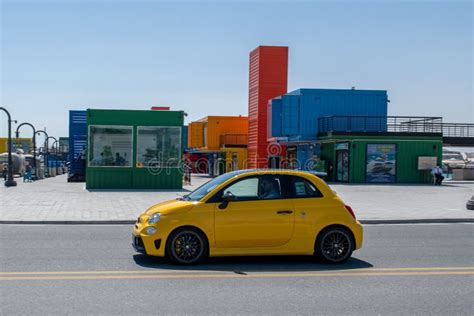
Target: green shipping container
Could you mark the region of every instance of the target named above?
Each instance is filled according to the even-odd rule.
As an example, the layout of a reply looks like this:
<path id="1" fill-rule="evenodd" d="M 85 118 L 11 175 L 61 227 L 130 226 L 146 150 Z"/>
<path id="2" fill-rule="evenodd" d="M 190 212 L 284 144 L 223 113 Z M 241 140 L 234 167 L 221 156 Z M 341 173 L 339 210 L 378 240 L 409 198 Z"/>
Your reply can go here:
<path id="1" fill-rule="evenodd" d="M 419 157 L 435 157 L 437 163 L 441 164 L 442 154 L 442 137 L 428 136 L 371 136 L 337 135 L 339 136 L 324 137 L 320 138 L 321 150 L 321 159 L 332 164 L 333 170 L 329 176 L 330 181 L 357 183 L 430 183 L 432 179 L 429 169 L 419 170 Z"/>
<path id="2" fill-rule="evenodd" d="M 130 110 L 105 110 L 87 109 L 87 135 L 88 145 L 86 175 L 86 189 L 182 189 L 182 175 L 181 162 L 183 150 L 182 133 L 184 111 L 152 111 Z"/>

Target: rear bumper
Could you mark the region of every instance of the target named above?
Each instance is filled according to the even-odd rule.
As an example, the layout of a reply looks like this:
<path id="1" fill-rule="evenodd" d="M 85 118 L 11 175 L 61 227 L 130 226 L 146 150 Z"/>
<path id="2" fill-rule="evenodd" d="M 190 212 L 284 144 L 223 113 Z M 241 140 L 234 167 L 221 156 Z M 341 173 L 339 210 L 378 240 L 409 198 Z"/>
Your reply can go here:
<path id="1" fill-rule="evenodd" d="M 352 229 L 355 239 L 355 244 L 356 242 L 355 249 L 355 250 L 359 249 L 362 247 L 363 243 L 363 227 L 362 225 L 358 220 Z"/>

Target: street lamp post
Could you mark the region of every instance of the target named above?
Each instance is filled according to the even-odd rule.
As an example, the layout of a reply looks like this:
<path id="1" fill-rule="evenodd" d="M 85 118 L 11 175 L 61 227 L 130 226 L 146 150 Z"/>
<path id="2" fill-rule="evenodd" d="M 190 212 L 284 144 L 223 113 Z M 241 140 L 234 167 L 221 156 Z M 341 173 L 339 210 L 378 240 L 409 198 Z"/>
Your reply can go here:
<path id="1" fill-rule="evenodd" d="M 48 142 L 47 144 L 48 138 L 49 137 L 45 130 L 37 130 L 36 133 L 38 136 L 41 132 L 42 133 L 45 135 L 45 145 L 46 151 L 44 163 L 45 163 L 45 175 L 49 176 L 48 163 L 47 165 L 48 159 L 47 160 L 49 152 L 48 149 Z"/>
<path id="2" fill-rule="evenodd" d="M 55 137 L 49 136 L 48 139 L 49 140 L 50 138 L 54 140 L 54 142 L 52 144 L 52 149 L 56 148 L 55 149 L 56 159 L 55 163 L 55 167 L 54 167 L 56 171 L 57 174 L 58 172 L 58 167 L 57 163 L 58 155 L 58 146 L 59 142 Z M 55 145 L 56 143 L 56 147 Z"/>
<path id="3" fill-rule="evenodd" d="M 59 142 L 60 141 L 56 140 L 52 143 L 52 147 L 56 148 L 55 149 L 55 152 L 57 156 L 59 152 Z M 56 143 L 56 147 L 55 145 Z"/>
<path id="4" fill-rule="evenodd" d="M 36 132 L 35 127 L 30 123 L 26 122 L 19 124 L 16 130 L 16 138 L 18 139 L 20 134 L 19 131 L 20 127 L 21 127 L 24 125 L 30 126 L 32 128 L 33 132 L 33 139 L 32 137 L 33 145 L 33 162 L 34 172 L 33 174 L 34 180 L 37 180 L 37 174 L 36 151 Z"/>
<path id="5" fill-rule="evenodd" d="M 55 143 L 59 143 L 59 142 L 56 138 L 52 136 L 48 136 L 46 140 L 47 144 L 49 144 L 49 139 L 53 139 L 54 141 L 52 144 L 52 146 L 53 148 Z M 57 150 L 57 145 L 56 148 Z M 57 154 L 57 151 L 56 152 Z"/>
<path id="6" fill-rule="evenodd" d="M 5 108 L 1 107 L 0 106 L 0 110 L 2 110 L 7 114 L 8 120 L 8 168 L 7 181 L 3 184 L 7 187 L 16 186 L 17 184 L 15 180 L 13 178 L 13 173 L 12 152 L 12 147 L 11 128 L 11 124 L 12 122 L 10 114 Z"/>

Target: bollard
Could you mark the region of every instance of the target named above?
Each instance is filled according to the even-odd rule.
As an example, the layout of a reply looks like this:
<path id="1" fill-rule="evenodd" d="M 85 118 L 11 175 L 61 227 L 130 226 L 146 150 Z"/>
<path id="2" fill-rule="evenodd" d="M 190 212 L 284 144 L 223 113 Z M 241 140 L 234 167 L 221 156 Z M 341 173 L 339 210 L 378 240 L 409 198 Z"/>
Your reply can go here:
<path id="1" fill-rule="evenodd" d="M 467 201 L 466 208 L 469 210 L 474 210 L 474 196 L 472 196 L 470 200 Z"/>

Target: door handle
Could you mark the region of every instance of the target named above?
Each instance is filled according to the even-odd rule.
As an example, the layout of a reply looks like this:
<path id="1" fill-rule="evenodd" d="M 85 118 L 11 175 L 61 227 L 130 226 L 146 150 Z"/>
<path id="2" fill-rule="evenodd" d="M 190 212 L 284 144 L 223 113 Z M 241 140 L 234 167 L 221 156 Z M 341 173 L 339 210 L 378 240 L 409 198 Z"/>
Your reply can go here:
<path id="1" fill-rule="evenodd" d="M 284 214 L 282 215 L 287 214 L 291 214 L 294 212 L 290 210 L 279 210 L 278 212 L 277 210 L 277 214 Z"/>

